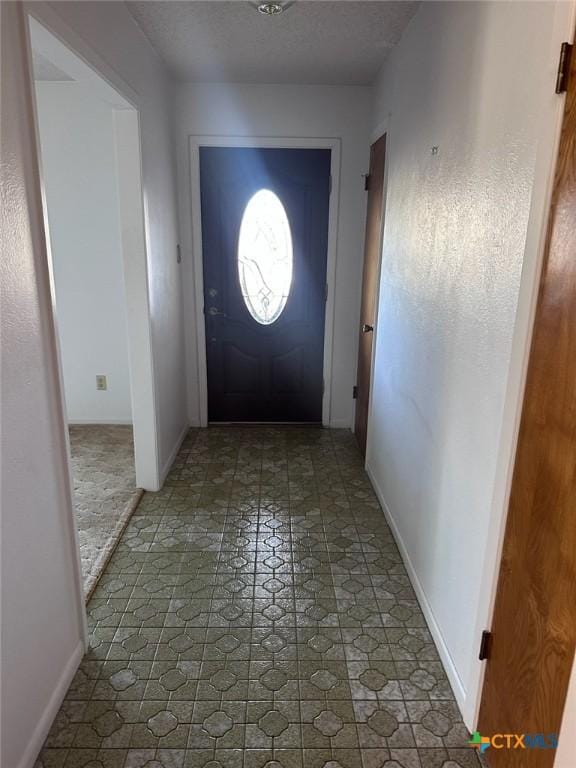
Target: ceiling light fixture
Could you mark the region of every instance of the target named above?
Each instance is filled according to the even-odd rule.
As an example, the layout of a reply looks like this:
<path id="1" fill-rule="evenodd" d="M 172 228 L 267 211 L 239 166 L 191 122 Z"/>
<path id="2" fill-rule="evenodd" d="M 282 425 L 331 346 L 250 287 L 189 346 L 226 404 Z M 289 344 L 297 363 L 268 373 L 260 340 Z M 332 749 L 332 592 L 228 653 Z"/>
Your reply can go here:
<path id="1" fill-rule="evenodd" d="M 258 12 L 264 15 L 271 16 L 277 15 L 281 14 L 284 10 L 283 4 L 276 2 L 266 2 L 258 5 L 257 8 Z"/>

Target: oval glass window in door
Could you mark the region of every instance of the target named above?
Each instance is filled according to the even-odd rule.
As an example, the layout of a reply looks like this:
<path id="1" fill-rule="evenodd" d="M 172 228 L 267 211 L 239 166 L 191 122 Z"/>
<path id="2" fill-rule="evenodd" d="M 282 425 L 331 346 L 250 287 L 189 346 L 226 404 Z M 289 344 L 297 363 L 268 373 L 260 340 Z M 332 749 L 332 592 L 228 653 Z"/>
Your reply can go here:
<path id="1" fill-rule="evenodd" d="M 279 197 L 273 191 L 262 189 L 253 195 L 246 205 L 240 227 L 237 257 L 240 287 L 245 304 L 252 317 L 260 324 L 269 325 L 278 319 L 285 307 L 291 289 L 293 266 L 293 253 L 291 231 L 286 211 Z"/>

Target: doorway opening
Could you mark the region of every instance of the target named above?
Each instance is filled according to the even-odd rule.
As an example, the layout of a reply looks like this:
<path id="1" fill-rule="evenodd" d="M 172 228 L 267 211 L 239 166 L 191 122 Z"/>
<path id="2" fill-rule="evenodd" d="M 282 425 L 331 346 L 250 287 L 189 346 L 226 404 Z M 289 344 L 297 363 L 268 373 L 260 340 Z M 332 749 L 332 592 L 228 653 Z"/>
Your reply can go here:
<path id="1" fill-rule="evenodd" d="M 385 171 L 386 141 L 385 133 L 371 145 L 369 170 L 365 185 L 368 192 L 365 239 L 358 354 L 357 376 L 354 394 L 356 401 L 354 429 L 358 445 L 363 456 L 366 452 L 373 361 L 374 333 L 377 311 L 377 295 L 379 282 L 383 234 Z"/>
<path id="2" fill-rule="evenodd" d="M 205 332 L 206 338 L 207 394 L 208 422 L 322 424 L 324 385 L 324 360 L 331 167 L 332 160 L 330 148 L 199 147 Z"/>
<path id="3" fill-rule="evenodd" d="M 42 171 L 44 213 L 49 243 L 53 306 L 59 345 L 60 370 L 69 434 L 70 461 L 84 594 L 89 597 L 144 490 L 157 490 L 159 481 L 154 412 L 138 115 L 138 111 L 35 19 L 29 18 L 35 89 L 37 129 Z"/>

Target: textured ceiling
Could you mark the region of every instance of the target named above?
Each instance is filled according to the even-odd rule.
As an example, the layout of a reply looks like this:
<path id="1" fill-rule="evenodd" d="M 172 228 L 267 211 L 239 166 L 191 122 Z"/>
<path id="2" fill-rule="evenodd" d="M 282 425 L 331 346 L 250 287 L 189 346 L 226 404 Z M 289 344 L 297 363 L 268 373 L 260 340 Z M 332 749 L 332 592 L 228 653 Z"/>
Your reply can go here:
<path id="1" fill-rule="evenodd" d="M 127 2 L 128 8 L 156 50 L 165 61 L 176 78 L 183 81 L 216 82 L 339 84 L 371 84 L 389 49 L 398 42 L 404 29 L 418 7 L 417 2 L 383 0 L 376 2 L 337 0 L 299 0 L 289 4 L 284 13 L 273 17 L 261 16 L 250 2 L 221 0 L 182 2 L 146 0 Z"/>

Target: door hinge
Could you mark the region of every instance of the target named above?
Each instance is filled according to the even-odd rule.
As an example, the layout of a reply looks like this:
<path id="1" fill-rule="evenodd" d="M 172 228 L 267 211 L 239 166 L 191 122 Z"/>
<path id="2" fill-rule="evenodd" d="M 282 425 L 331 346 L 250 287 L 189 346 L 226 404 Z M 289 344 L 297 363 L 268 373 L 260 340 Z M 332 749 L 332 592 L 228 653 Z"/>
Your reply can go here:
<path id="1" fill-rule="evenodd" d="M 485 629 L 482 633 L 478 659 L 482 661 L 488 659 L 490 655 L 492 637 L 492 633 Z"/>
<path id="2" fill-rule="evenodd" d="M 325 286 L 325 293 L 324 298 L 325 302 L 327 301 L 328 297 L 328 283 L 326 283 Z"/>
<path id="3" fill-rule="evenodd" d="M 555 93 L 560 94 L 567 92 L 572 50 L 573 46 L 567 42 L 563 42 L 561 46 L 556 82 Z"/>
<path id="4" fill-rule="evenodd" d="M 332 193 L 333 185 L 333 178 L 331 173 L 329 176 L 329 190 L 328 188 L 329 197 Z"/>
<path id="5" fill-rule="evenodd" d="M 364 189 L 365 191 L 369 191 L 370 187 L 371 175 L 369 174 L 364 174 Z"/>
<path id="6" fill-rule="evenodd" d="M 358 393 L 358 388 L 355 384 L 355 386 L 353 386 L 353 396 L 352 394 L 353 399 L 357 399 Z"/>

